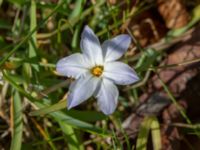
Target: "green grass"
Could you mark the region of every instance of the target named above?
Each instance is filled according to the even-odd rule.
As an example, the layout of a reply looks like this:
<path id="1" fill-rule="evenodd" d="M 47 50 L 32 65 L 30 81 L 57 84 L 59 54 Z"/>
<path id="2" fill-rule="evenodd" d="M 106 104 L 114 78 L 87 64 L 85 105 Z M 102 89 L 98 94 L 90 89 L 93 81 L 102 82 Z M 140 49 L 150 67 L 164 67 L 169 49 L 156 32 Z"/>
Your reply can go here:
<path id="1" fill-rule="evenodd" d="M 161 62 L 162 58 L 166 57 L 165 49 L 160 50 L 142 47 L 132 34 L 128 28 L 123 32 L 130 33 L 138 49 L 135 54 L 128 56 L 128 53 L 121 59 L 136 69 L 136 70 L 142 81 L 128 87 L 124 86 L 119 87 L 120 92 L 119 103 L 115 113 L 110 116 L 106 116 L 99 111 L 96 102 L 93 98 L 72 110 L 68 111 L 66 107 L 66 94 L 68 91 L 70 79 L 62 78 L 55 73 L 55 64 L 61 58 L 76 52 L 80 52 L 80 38 L 83 27 L 87 24 L 92 27 L 102 42 L 103 41 L 122 33 L 123 29 L 121 27 L 126 24 L 129 19 L 134 19 L 145 11 L 151 9 L 155 9 L 155 2 L 150 5 L 147 1 L 138 2 L 134 8 L 130 8 L 131 1 L 127 0 L 113 5 L 104 0 L 98 1 L 94 4 L 85 0 L 58 0 L 58 2 L 33 0 L 4 0 L 0 1 L 0 8 L 2 12 L 6 9 L 10 12 L 10 15 L 0 18 L 0 51 L 0 77 L 2 76 L 4 84 L 0 84 L 1 95 L 0 104 L 4 104 L 1 111 L 8 113 L 7 124 L 9 136 L 9 141 L 7 138 L 3 139 L 7 144 L 11 150 L 30 149 L 40 150 L 41 149 L 51 149 L 58 150 L 66 148 L 72 150 L 82 150 L 90 146 L 96 149 L 123 149 L 124 147 L 130 150 L 134 148 L 138 150 L 146 150 L 150 134 L 152 145 L 155 150 L 161 149 L 160 123 L 155 116 L 146 117 L 142 122 L 139 129 L 136 144 L 132 144 L 129 140 L 129 136 L 123 128 L 123 122 L 132 112 L 138 103 L 139 96 L 144 93 L 149 78 L 152 72 L 156 72 L 157 65 Z M 200 18 L 199 12 L 200 8 L 198 4 L 192 11 L 193 16 L 187 26 L 176 30 L 170 30 L 163 39 L 166 45 L 171 42 L 177 37 L 182 35 L 197 24 Z M 176 100 L 165 83 L 160 79 L 161 84 L 168 96 L 177 107 L 186 122 L 183 127 L 190 130 L 193 134 L 199 135 L 199 129 L 198 125 L 192 123 L 186 112 L 179 107 Z M 118 132 L 122 133 L 124 140 L 120 140 Z M 169 66 L 163 66 L 162 69 Z M 3 7 L 8 6 L 8 9 Z M 173 66 L 180 66 L 176 64 Z"/>

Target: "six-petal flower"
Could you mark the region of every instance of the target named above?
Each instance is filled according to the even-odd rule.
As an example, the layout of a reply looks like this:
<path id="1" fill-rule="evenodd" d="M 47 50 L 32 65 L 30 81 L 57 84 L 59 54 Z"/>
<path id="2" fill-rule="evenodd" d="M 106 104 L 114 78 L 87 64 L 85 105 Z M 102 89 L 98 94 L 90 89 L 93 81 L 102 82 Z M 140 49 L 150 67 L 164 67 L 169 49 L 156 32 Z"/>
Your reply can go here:
<path id="1" fill-rule="evenodd" d="M 87 26 L 85 26 L 81 38 L 81 49 L 83 54 L 77 53 L 67 57 L 63 58 L 57 62 L 56 69 L 58 73 L 64 76 L 71 77 L 77 79 L 70 85 L 68 99 L 68 109 L 69 109 L 78 105 L 89 98 L 89 97 L 94 96 L 97 98 L 99 108 L 107 115 L 113 113 L 117 106 L 119 93 L 117 88 L 115 84 L 120 85 L 126 85 L 131 84 L 139 80 L 138 76 L 132 68 L 125 64 L 116 60 L 120 58 L 124 54 L 128 48 L 130 44 L 131 40 L 130 36 L 125 34 L 120 35 L 110 40 L 105 41 L 101 47 L 99 40 L 92 30 Z"/>

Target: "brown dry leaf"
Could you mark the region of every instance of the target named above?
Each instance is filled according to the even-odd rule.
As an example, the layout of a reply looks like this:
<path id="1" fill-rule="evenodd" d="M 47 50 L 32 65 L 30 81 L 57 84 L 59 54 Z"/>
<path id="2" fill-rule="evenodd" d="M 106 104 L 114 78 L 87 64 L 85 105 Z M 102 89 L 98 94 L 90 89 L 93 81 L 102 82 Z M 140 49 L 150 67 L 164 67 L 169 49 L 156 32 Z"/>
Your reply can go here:
<path id="1" fill-rule="evenodd" d="M 182 91 L 186 89 L 187 82 L 195 76 L 196 76 L 199 71 L 199 63 L 197 62 L 198 63 L 193 63 L 189 65 L 182 66 L 178 66 L 173 68 L 166 68 L 159 71 L 159 75 L 160 77 L 169 87 L 174 96 L 179 96 Z M 200 39 L 200 33 L 199 26 L 190 34 L 192 35 L 188 35 L 184 41 L 179 43 L 174 49 L 171 49 L 171 53 L 168 56 L 161 64 L 161 66 L 165 66 L 174 64 L 178 64 L 183 63 L 183 62 L 200 58 L 200 41 L 197 40 Z M 150 82 L 151 88 L 149 88 L 152 92 L 155 90 L 162 90 L 162 86 L 159 81 L 157 76 L 155 75 Z"/>
<path id="2" fill-rule="evenodd" d="M 200 63 L 198 62 L 192 64 L 184 66 L 178 66 L 174 68 L 169 68 L 163 69 L 158 73 L 160 77 L 167 85 L 172 93 L 178 101 L 179 105 L 183 107 L 190 115 L 195 114 L 200 114 L 199 105 L 200 94 L 197 94 L 200 88 L 198 80 L 200 82 L 199 67 Z M 178 64 L 187 61 L 195 59 L 200 58 L 200 41 L 197 39 L 200 39 L 200 31 L 198 26 L 192 33 L 192 34 L 185 39 L 172 49 L 168 56 L 161 64 L 161 66 L 165 65 Z M 163 123 L 161 128 L 162 140 L 164 148 L 168 150 L 180 149 L 180 143 L 182 140 L 182 136 L 177 127 L 171 127 L 171 123 L 176 122 L 184 122 L 180 113 L 175 105 L 171 104 L 168 108 L 163 110 L 162 117 Z M 156 92 L 163 93 L 167 97 L 169 96 L 164 92 L 161 84 L 157 75 L 154 75 L 149 83 L 148 94 L 144 94 L 141 98 L 142 101 L 148 101 L 149 97 Z M 195 119 L 194 115 L 192 119 Z M 143 98 L 146 97 L 146 100 Z M 188 117 L 192 118 L 191 116 Z"/>
<path id="3" fill-rule="evenodd" d="M 149 11 L 145 11 L 137 16 L 129 20 L 128 24 L 125 24 L 126 26 L 123 25 L 122 28 L 129 28 L 136 39 L 140 44 L 143 48 L 144 47 L 157 42 L 166 34 L 167 30 L 165 26 L 160 20 L 158 14 L 152 10 L 147 10 Z"/>
<path id="4" fill-rule="evenodd" d="M 108 0 L 107 2 L 112 5 L 115 5 L 117 2 L 117 0 Z"/>
<path id="5" fill-rule="evenodd" d="M 183 120 L 181 116 L 180 112 L 175 104 L 172 104 L 164 110 L 162 114 L 163 123 L 161 127 L 162 143 L 162 148 L 166 150 L 176 150 L 180 149 L 180 143 L 182 139 L 182 136 L 177 127 L 171 126 L 171 123 L 174 122 L 182 122 Z M 179 101 L 179 106 L 180 106 L 185 109 L 186 109 L 186 103 L 183 101 Z"/>
<path id="6" fill-rule="evenodd" d="M 135 139 L 137 135 L 137 130 L 144 116 L 151 114 L 157 115 L 161 117 L 161 128 L 162 140 L 163 148 L 168 150 L 181 149 L 181 143 L 184 137 L 184 135 L 179 132 L 179 128 L 170 125 L 175 122 L 185 122 L 182 116 L 177 108 L 174 104 L 170 104 L 166 109 L 167 104 L 168 106 L 167 100 L 165 104 L 160 103 L 170 98 L 168 96 L 164 91 L 159 79 L 157 75 L 154 75 L 150 81 L 149 80 L 147 91 L 144 91 L 144 94 L 140 98 L 142 105 L 137 108 L 135 112 L 137 112 L 129 116 L 124 123 L 125 125 L 124 127 L 128 134 L 132 134 L 128 137 Z M 200 96 L 199 92 L 200 88 L 199 84 L 200 78 L 199 69 L 200 63 L 196 62 L 189 65 L 182 66 L 178 66 L 173 68 L 166 68 L 159 71 L 158 73 L 163 82 L 167 84 L 168 87 L 178 101 L 178 104 L 187 111 L 189 110 L 192 112 L 189 114 L 198 114 L 198 118 L 199 120 L 200 111 L 199 107 L 200 103 Z M 167 57 L 161 64 L 161 66 L 165 65 L 176 64 L 195 59 L 200 58 L 200 33 L 199 26 L 189 35 L 184 38 L 182 42 L 180 42 L 175 46 L 170 51 Z M 156 107 L 154 103 L 152 103 L 149 106 L 150 101 L 152 102 L 156 100 Z"/>
<path id="7" fill-rule="evenodd" d="M 190 17 L 184 5 L 182 0 L 157 0 L 158 5 L 158 9 L 161 15 L 164 19 L 167 27 L 171 29 L 175 29 L 180 28 L 186 25 L 189 21 Z"/>

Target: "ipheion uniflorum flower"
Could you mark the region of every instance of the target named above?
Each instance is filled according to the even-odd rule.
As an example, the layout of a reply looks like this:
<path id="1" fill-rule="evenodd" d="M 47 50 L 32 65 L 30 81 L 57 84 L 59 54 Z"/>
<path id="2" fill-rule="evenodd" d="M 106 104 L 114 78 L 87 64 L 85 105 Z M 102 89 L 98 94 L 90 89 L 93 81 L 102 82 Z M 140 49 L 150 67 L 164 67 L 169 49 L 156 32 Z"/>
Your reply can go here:
<path id="1" fill-rule="evenodd" d="M 119 93 L 116 85 L 128 85 L 133 83 L 139 80 L 138 76 L 133 69 L 126 64 L 115 60 L 119 59 L 125 52 L 126 52 L 131 42 L 131 39 L 129 35 L 123 34 L 117 36 L 112 39 L 105 41 L 101 46 L 99 40 L 92 30 L 86 25 L 82 33 L 80 45 L 81 46 L 82 54 L 78 53 L 73 54 L 70 56 L 61 59 L 57 62 L 56 69 L 59 74 L 65 76 L 75 78 L 75 81 L 70 84 L 69 90 L 69 94 L 67 98 L 68 108 L 69 109 L 78 105 L 88 99 L 89 97 L 94 96 L 97 100 L 99 108 L 107 115 L 112 114 L 115 110 L 118 103 L 118 99 Z"/>

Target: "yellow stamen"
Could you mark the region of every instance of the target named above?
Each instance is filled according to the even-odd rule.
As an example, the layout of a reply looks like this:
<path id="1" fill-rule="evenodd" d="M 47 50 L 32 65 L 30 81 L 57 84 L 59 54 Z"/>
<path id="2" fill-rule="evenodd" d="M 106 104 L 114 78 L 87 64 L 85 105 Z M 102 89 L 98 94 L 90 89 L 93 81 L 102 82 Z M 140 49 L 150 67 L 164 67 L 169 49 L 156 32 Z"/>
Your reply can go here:
<path id="1" fill-rule="evenodd" d="M 101 76 L 103 72 L 103 68 L 104 70 L 103 66 L 96 66 L 92 68 L 91 71 L 92 74 L 97 77 Z"/>

